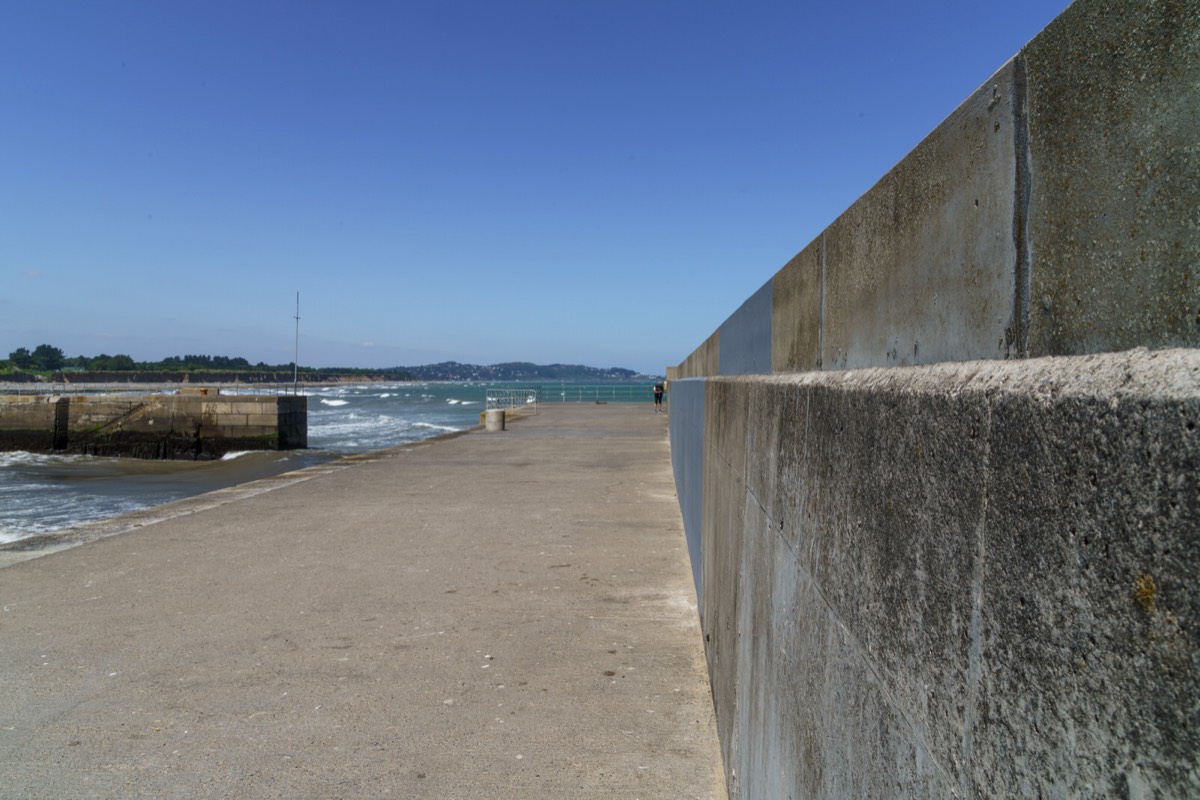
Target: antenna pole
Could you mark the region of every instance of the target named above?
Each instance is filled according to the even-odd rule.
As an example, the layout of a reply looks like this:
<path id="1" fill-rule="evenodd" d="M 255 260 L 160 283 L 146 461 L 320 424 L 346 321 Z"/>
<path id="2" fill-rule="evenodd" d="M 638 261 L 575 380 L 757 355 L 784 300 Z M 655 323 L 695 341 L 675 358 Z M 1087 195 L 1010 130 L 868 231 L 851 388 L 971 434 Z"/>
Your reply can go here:
<path id="1" fill-rule="evenodd" d="M 294 317 L 296 321 L 295 344 L 294 370 L 293 391 L 293 395 L 298 394 L 298 350 L 299 328 L 300 317 L 299 312 L 299 293 L 297 290 L 296 297 L 296 312 Z"/>

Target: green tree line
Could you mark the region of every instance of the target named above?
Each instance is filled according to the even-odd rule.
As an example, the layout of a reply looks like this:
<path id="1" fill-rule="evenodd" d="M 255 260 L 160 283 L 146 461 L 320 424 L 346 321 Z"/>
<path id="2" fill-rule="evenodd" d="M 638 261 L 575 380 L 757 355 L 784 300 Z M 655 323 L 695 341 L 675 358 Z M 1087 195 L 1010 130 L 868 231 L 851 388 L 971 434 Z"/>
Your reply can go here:
<path id="1" fill-rule="evenodd" d="M 260 362 L 253 364 L 244 358 L 193 354 L 166 357 L 160 361 L 136 361 L 127 354 L 67 357 L 60 348 L 47 344 L 41 344 L 31 350 L 23 346 L 13 350 L 6 361 L 0 361 L 0 372 L 31 372 L 41 374 L 64 372 L 238 372 L 291 373 L 295 368 L 292 362 L 273 365 Z M 299 368 L 306 374 L 374 374 L 382 371 L 353 368 Z M 385 370 L 390 374 L 396 370 Z"/>

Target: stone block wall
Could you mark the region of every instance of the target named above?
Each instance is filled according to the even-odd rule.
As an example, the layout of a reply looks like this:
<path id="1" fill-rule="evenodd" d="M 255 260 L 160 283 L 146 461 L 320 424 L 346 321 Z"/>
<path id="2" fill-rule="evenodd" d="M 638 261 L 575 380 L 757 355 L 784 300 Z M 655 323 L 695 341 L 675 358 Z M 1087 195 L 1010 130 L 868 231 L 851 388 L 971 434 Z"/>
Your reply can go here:
<path id="1" fill-rule="evenodd" d="M 47 452 L 58 448 L 62 443 L 66 426 L 65 406 L 61 398 L 35 395 L 17 395 L 0 398 L 0 441 L 7 443 L 6 450 L 23 450 L 33 452 Z"/>
<path id="2" fill-rule="evenodd" d="M 194 393 L 171 395 L 116 396 L 106 395 L 53 398 L 21 396 L 0 398 L 0 448 L 153 458 L 218 458 L 229 452 L 244 450 L 305 448 L 307 444 L 307 404 L 304 396 L 219 396 L 214 389 L 210 394 Z"/>

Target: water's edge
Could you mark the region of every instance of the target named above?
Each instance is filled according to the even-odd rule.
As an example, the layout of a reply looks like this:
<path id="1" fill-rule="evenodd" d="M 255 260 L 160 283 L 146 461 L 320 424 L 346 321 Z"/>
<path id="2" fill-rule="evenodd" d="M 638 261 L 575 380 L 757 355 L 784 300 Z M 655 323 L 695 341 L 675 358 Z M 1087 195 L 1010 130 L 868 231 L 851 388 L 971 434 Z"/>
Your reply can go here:
<path id="1" fill-rule="evenodd" d="M 33 535 L 0 545 L 0 568 L 104 538 L 121 534 L 171 519 L 199 512 L 345 469 L 388 457 L 402 451 L 426 446 L 482 430 L 481 424 L 471 427 L 389 447 L 345 456 L 321 463 L 265 477 L 63 529 Z"/>

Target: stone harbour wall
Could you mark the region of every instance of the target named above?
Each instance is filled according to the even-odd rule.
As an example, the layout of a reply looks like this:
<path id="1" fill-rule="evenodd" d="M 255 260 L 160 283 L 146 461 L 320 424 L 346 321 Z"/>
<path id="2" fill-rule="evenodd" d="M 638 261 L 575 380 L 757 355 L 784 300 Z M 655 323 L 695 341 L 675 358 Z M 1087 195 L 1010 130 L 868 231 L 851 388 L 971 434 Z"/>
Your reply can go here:
<path id="1" fill-rule="evenodd" d="M 13 396 L 0 398 L 0 449 L 168 459 L 218 458 L 230 451 L 303 448 L 307 446 L 307 399 L 302 396 L 221 396 L 216 393 L 198 390 L 186 394 L 129 396 L 117 395 L 79 396 Z"/>

